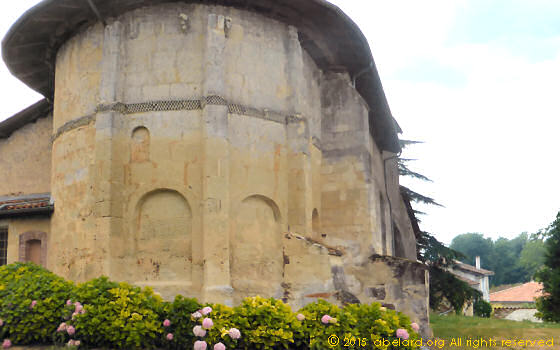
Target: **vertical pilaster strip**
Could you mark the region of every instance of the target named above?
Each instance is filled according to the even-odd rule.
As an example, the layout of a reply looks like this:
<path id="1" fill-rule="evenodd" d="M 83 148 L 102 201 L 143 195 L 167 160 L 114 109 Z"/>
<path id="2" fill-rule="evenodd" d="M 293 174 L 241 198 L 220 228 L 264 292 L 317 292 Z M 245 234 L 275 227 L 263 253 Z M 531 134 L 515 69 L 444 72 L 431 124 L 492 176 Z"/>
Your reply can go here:
<path id="1" fill-rule="evenodd" d="M 111 275 L 111 250 L 113 235 L 118 234 L 118 226 L 122 219 L 122 206 L 120 200 L 114 196 L 119 193 L 117 181 L 118 177 L 115 173 L 119 168 L 115 164 L 114 131 L 113 125 L 116 111 L 97 112 L 96 121 L 94 180 L 95 202 L 94 213 L 96 221 L 96 232 L 92 233 L 93 244 L 95 248 L 96 259 L 103 263 L 100 273 Z M 99 95 L 101 104 L 109 104 L 120 100 L 119 88 L 122 24 L 117 21 L 105 27 L 103 48 L 102 75 Z"/>
<path id="2" fill-rule="evenodd" d="M 312 230 L 312 213 L 313 207 L 312 194 L 311 143 L 309 125 L 304 116 L 297 116 L 289 119 L 287 124 L 288 162 L 288 224 L 291 231 L 302 235 L 311 236 Z M 292 87 L 292 94 L 289 102 L 293 111 L 303 111 L 302 95 L 300 91 L 306 86 L 303 71 L 303 52 L 299 41 L 297 28 L 289 26 L 289 38 L 287 48 L 287 70 L 288 80 Z"/>
<path id="3" fill-rule="evenodd" d="M 229 154 L 228 131 L 228 109 L 226 105 L 208 105 L 202 110 L 203 130 L 203 186 L 202 231 L 203 241 L 204 281 L 202 294 L 204 300 L 213 302 L 232 303 L 232 290 L 230 277 L 229 256 Z M 225 17 L 211 13 L 208 17 L 204 63 L 205 71 L 205 80 L 203 84 L 203 96 L 225 96 L 225 80 L 224 51 L 226 46 L 225 23 Z"/>
<path id="4" fill-rule="evenodd" d="M 376 234 L 372 225 L 371 215 L 375 212 L 372 207 L 380 196 L 375 194 L 372 167 L 372 149 L 369 145 L 368 107 L 352 85 L 348 74 L 332 72 L 325 75 L 322 84 L 322 104 L 323 108 L 322 131 L 323 160 L 321 181 L 323 190 L 321 207 L 323 213 L 321 230 L 327 235 L 325 243 L 333 245 L 342 245 L 350 253 L 345 258 L 352 264 L 360 264 L 367 260 L 374 251 Z"/>

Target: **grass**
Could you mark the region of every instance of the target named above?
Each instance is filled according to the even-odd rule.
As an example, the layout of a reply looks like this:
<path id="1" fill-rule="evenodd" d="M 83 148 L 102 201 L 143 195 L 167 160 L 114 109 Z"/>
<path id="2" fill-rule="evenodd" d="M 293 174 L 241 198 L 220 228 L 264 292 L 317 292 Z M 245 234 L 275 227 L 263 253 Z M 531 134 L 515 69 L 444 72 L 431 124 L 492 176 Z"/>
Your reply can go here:
<path id="1" fill-rule="evenodd" d="M 441 347 L 441 342 L 435 346 L 431 346 L 432 349 L 521 349 L 553 349 L 560 350 L 560 324 L 540 323 L 534 323 L 527 321 L 521 322 L 490 318 L 467 317 L 454 315 L 442 316 L 436 314 L 432 314 L 430 323 L 434 333 L 434 337 L 441 339 L 445 342 L 445 346 Z M 519 344 L 519 340 L 529 340 L 536 343 L 531 344 Z M 539 346 L 538 341 L 545 340 L 544 346 Z M 458 343 L 458 339 L 461 339 L 461 347 Z M 481 339 L 486 340 L 486 343 L 480 341 Z M 456 340 L 452 345 L 452 340 Z M 469 339 L 470 343 L 466 344 Z M 508 340 L 512 342 L 507 343 Z"/>

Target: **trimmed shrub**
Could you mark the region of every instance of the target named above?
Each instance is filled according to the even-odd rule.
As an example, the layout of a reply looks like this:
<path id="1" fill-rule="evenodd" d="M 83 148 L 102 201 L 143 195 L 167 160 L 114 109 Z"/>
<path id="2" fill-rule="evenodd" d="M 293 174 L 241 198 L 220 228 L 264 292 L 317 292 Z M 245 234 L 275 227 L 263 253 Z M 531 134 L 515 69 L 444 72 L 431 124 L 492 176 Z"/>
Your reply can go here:
<path id="1" fill-rule="evenodd" d="M 491 304 L 480 298 L 475 301 L 475 302 L 473 306 L 473 312 L 475 316 L 487 318 L 491 317 L 491 315 L 493 311 Z"/>
<path id="2" fill-rule="evenodd" d="M 201 305 L 196 300 L 177 296 L 172 303 L 165 302 L 149 288 L 142 289 L 125 283 L 112 282 L 104 276 L 76 286 L 36 265 L 19 263 L 0 267 L 0 340 L 9 338 L 14 344 L 52 344 L 79 347 L 127 349 L 151 349 L 155 348 L 208 350 L 243 349 L 275 350 L 280 349 L 304 350 L 311 349 L 386 348 L 410 349 L 415 347 L 409 343 L 402 344 L 396 347 L 390 344 L 374 345 L 374 341 L 417 340 L 419 326 L 411 323 L 406 315 L 385 309 L 376 303 L 370 304 L 348 305 L 342 308 L 321 300 L 306 306 L 296 313 L 292 312 L 290 306 L 272 298 L 253 297 L 244 299 L 242 303 L 234 308 L 220 304 Z M 328 338 L 334 335 L 338 337 L 339 343 L 333 344 Z"/>
<path id="3" fill-rule="evenodd" d="M 261 349 L 265 350 L 279 348 L 288 348 L 290 344 L 294 343 L 294 332 L 298 332 L 301 328 L 301 324 L 296 318 L 290 307 L 281 301 L 272 298 L 266 299 L 258 296 L 244 299 L 240 306 L 234 307 L 234 312 L 232 316 L 232 322 L 239 330 L 243 336 L 239 341 L 236 348 L 245 349 Z"/>
<path id="4" fill-rule="evenodd" d="M 183 349 L 192 346 L 195 340 L 195 337 L 193 333 L 193 327 L 197 324 L 191 315 L 201 309 L 201 306 L 196 299 L 188 298 L 178 295 L 172 303 L 166 303 L 165 305 L 164 320 L 161 322 L 164 327 L 163 339 L 162 342 L 167 349 Z M 168 339 L 170 333 L 172 339 Z"/>
<path id="5" fill-rule="evenodd" d="M 192 320 L 194 321 L 197 328 L 195 336 L 195 343 L 204 341 L 208 344 L 208 348 L 212 349 L 216 344 L 221 343 L 229 349 L 238 348 L 239 339 L 233 339 L 238 338 L 233 331 L 230 336 L 230 330 L 238 330 L 239 325 L 235 324 L 235 313 L 234 308 L 220 304 L 211 304 L 198 311 L 198 312 L 192 315 Z M 211 319 L 211 327 L 208 327 L 208 320 L 206 324 L 203 323 L 205 319 Z M 245 336 L 240 331 L 239 336 Z"/>
<path id="6" fill-rule="evenodd" d="M 403 340 L 414 341 L 420 338 L 412 328 L 409 318 L 405 315 L 392 310 L 387 310 L 378 303 L 366 304 L 350 304 L 342 308 L 321 300 L 303 307 L 299 312 L 306 318 L 302 321 L 303 337 L 296 342 L 304 345 L 304 349 L 337 349 L 360 348 L 378 348 L 374 345 L 374 341 L 381 341 L 385 340 L 391 342 L 399 338 Z M 339 342 L 335 345 L 328 340 L 332 335 L 336 335 Z"/>
<path id="7" fill-rule="evenodd" d="M 302 324 L 302 330 L 298 335 L 297 343 L 301 344 L 308 344 L 308 348 L 313 349 L 318 349 L 337 348 L 328 343 L 328 339 L 332 334 L 336 335 L 339 339 L 343 339 L 346 332 L 343 328 L 343 325 L 349 325 L 357 322 L 357 320 L 347 319 L 348 315 L 344 313 L 337 305 L 331 304 L 324 300 L 317 300 L 319 301 L 307 305 L 299 311 L 304 317 Z"/>
<path id="8" fill-rule="evenodd" d="M 56 329 L 66 301 L 73 293 L 74 285 L 60 277 L 39 266 L 29 263 L 15 263 L 0 267 L 0 318 L 3 322 L 0 332 L 4 338 L 10 339 L 13 344 L 49 343 Z"/>
<path id="9" fill-rule="evenodd" d="M 104 276 L 79 285 L 76 289 L 70 310 L 66 310 L 64 317 L 66 324 L 75 327 L 75 335 L 68 337 L 82 341 L 84 345 L 94 347 L 123 348 L 130 349 L 134 348 L 151 349 L 161 345 L 161 336 L 164 332 L 161 317 L 164 312 L 164 301 L 149 288 L 134 287 L 126 283 L 119 283 L 110 281 Z M 82 304 L 84 313 L 77 312 L 76 306 Z"/>

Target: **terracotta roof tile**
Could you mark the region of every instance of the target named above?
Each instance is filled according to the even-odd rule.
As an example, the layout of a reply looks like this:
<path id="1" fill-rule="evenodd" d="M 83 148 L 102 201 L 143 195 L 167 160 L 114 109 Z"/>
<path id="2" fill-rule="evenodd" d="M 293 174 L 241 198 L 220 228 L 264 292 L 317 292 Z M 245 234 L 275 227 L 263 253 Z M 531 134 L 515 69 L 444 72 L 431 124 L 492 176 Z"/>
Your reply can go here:
<path id="1" fill-rule="evenodd" d="M 490 294 L 490 302 L 534 302 L 534 299 L 543 295 L 542 290 L 543 287 L 541 283 L 535 282 L 530 282 L 522 285 L 510 288 L 497 292 Z"/>
<path id="2" fill-rule="evenodd" d="M 10 215 L 10 213 L 16 213 L 20 210 L 24 211 L 31 209 L 52 209 L 53 205 L 51 201 L 50 195 L 27 195 L 29 196 L 13 197 L 4 197 L 0 198 L 0 215 Z"/>

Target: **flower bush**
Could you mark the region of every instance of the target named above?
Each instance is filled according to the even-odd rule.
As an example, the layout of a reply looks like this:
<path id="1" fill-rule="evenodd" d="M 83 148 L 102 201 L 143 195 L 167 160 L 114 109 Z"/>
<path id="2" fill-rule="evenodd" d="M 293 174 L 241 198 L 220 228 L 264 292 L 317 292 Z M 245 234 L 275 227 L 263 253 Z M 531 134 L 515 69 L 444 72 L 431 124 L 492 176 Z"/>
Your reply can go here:
<path id="1" fill-rule="evenodd" d="M 58 326 L 60 317 L 65 306 L 65 302 L 72 294 L 74 285 L 60 277 L 42 268 L 31 263 L 17 263 L 8 265 L 0 266 L 0 318 L 3 324 L 0 328 L 1 341 L 8 338 L 11 343 L 18 344 L 45 343 L 50 341 Z"/>
<path id="2" fill-rule="evenodd" d="M 290 344 L 294 343 L 294 333 L 300 332 L 301 324 L 289 306 L 278 300 L 272 298 L 268 299 L 263 298 L 258 297 L 247 298 L 238 306 L 234 308 L 232 319 L 233 326 L 240 332 L 241 336 L 237 341 L 236 349 L 265 349 L 288 348 Z M 231 338 L 232 334 L 228 333 L 228 338 Z"/>
<path id="3" fill-rule="evenodd" d="M 417 332 L 413 329 L 409 319 L 406 315 L 382 307 L 379 303 L 365 304 L 350 304 L 342 308 L 322 300 L 307 305 L 299 311 L 303 318 L 301 338 L 296 340 L 295 344 L 303 344 L 303 349 L 348 349 L 351 342 L 346 342 L 345 339 L 350 340 L 355 339 L 357 348 L 363 348 L 366 343 L 370 349 L 375 341 L 384 340 L 391 342 L 399 338 L 411 341 L 419 339 Z M 340 341 L 338 345 L 333 346 L 329 341 L 329 337 L 334 334 Z"/>
<path id="4" fill-rule="evenodd" d="M 418 340 L 419 325 L 411 322 L 406 315 L 382 307 L 378 304 L 352 304 L 341 308 L 322 300 L 307 305 L 297 312 L 293 312 L 290 307 L 278 299 L 255 297 L 247 298 L 234 308 L 220 304 L 201 305 L 196 300 L 177 296 L 173 302 L 165 302 L 149 288 L 142 289 L 125 283 L 112 282 L 105 277 L 97 278 L 77 286 L 33 264 L 18 263 L 0 267 L 0 340 L 4 349 L 16 344 L 50 344 L 79 348 L 150 349 L 154 348 L 207 350 L 248 349 L 274 350 L 279 349 L 349 349 L 346 339 L 358 339 L 359 347 L 375 348 L 373 342 L 377 340 Z M 340 339 L 340 344 L 333 346 L 328 340 L 334 334 Z M 413 346 L 400 345 L 398 349 L 409 349 Z"/>
<path id="5" fill-rule="evenodd" d="M 65 319 L 75 327 L 75 339 L 79 339 L 87 346 L 130 349 L 135 348 L 150 349 L 159 346 L 162 341 L 161 337 L 164 332 L 161 316 L 165 309 L 163 300 L 149 288 L 142 289 L 128 284 L 109 281 L 106 277 L 101 277 L 79 285 L 75 290 L 75 299 L 78 304 L 74 304 L 74 309 L 66 312 Z M 76 312 L 80 307 L 75 305 L 82 305 L 85 313 Z"/>
<path id="6" fill-rule="evenodd" d="M 198 324 L 198 323 L 193 320 L 191 314 L 201 309 L 201 305 L 194 299 L 177 296 L 172 303 L 166 303 L 164 313 L 165 318 L 162 323 L 165 330 L 166 338 L 163 344 L 168 349 L 183 349 L 188 346 L 191 347 L 195 340 L 195 337 L 193 333 L 193 327 Z M 167 337 L 167 334 L 172 334 L 172 338 L 170 341 Z"/>

